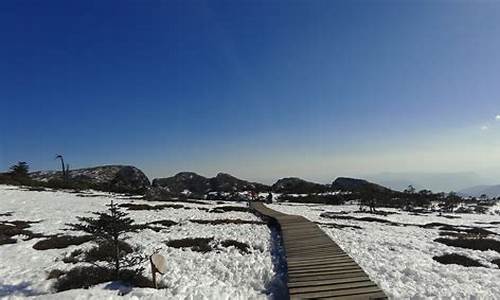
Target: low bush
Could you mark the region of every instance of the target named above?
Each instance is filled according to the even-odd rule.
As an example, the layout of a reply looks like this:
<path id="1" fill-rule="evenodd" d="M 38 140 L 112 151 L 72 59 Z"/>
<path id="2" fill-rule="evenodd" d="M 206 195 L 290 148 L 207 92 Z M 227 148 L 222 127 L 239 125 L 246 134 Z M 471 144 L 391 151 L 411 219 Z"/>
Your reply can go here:
<path id="1" fill-rule="evenodd" d="M 79 266 L 72 269 L 68 272 L 64 274 L 60 274 L 54 287 L 58 293 L 59 292 L 72 289 L 83 288 L 88 288 L 97 284 L 113 281 L 115 277 L 115 273 L 114 270 L 107 268 L 91 266 Z M 127 269 L 120 271 L 119 275 L 120 281 L 128 285 L 139 287 L 153 287 L 152 282 L 147 278 L 143 276 L 141 272 Z"/>

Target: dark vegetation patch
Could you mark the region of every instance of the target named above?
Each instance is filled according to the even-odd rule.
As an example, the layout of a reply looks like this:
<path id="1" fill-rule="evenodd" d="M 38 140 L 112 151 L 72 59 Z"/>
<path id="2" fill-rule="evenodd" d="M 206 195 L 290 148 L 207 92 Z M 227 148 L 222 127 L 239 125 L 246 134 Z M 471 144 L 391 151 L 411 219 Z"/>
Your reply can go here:
<path id="1" fill-rule="evenodd" d="M 433 259 L 438 262 L 442 264 L 454 264 L 469 267 L 485 267 L 481 263 L 477 261 L 466 256 L 461 255 L 457 254 L 444 254 L 446 255 L 438 256 L 434 256 Z"/>
<path id="2" fill-rule="evenodd" d="M 332 228 L 340 229 L 347 228 L 362 229 L 362 227 L 354 225 L 347 225 L 332 223 L 327 223 L 315 222 L 316 224 L 327 227 Z"/>
<path id="3" fill-rule="evenodd" d="M 86 289 L 97 284 L 113 281 L 115 277 L 114 270 L 108 268 L 92 266 L 78 266 L 63 274 L 59 274 L 57 281 L 54 287 L 57 292 L 73 289 L 82 288 Z M 122 282 L 130 286 L 143 287 L 153 287 L 152 283 L 149 279 L 134 271 L 130 270 L 120 270 L 119 276 Z"/>
<path id="4" fill-rule="evenodd" d="M 89 235 L 76 236 L 66 235 L 55 235 L 47 238 L 47 239 L 39 241 L 33 245 L 33 248 L 37 250 L 58 249 L 66 248 L 71 245 L 80 245 L 87 242 L 91 241 L 92 237 Z"/>
<path id="5" fill-rule="evenodd" d="M 249 208 L 245 207 L 233 206 L 219 206 L 214 208 L 209 211 L 211 213 L 217 213 L 234 212 L 250 212 Z"/>
<path id="6" fill-rule="evenodd" d="M 53 269 L 48 273 L 47 278 L 48 280 L 52 279 L 56 279 L 60 277 L 65 274 L 65 272 L 59 269 Z"/>
<path id="7" fill-rule="evenodd" d="M 478 222 L 474 222 L 474 223 L 479 224 L 487 224 L 496 225 L 500 225 L 500 221 L 484 222 L 476 221 Z"/>
<path id="8" fill-rule="evenodd" d="M 439 217 L 443 217 L 449 219 L 460 219 L 461 217 L 462 216 L 447 215 L 438 215 Z"/>
<path id="9" fill-rule="evenodd" d="M 210 238 L 187 238 L 175 240 L 171 240 L 166 242 L 166 245 L 170 247 L 179 248 L 189 248 L 193 251 L 195 251 L 205 253 L 213 250 L 212 246 L 209 244 L 215 239 L 212 237 Z"/>
<path id="10" fill-rule="evenodd" d="M 140 204 L 128 203 L 124 203 L 119 205 L 119 207 L 126 208 L 129 210 L 160 210 L 164 209 L 169 208 L 177 209 L 184 208 L 184 206 L 179 204 L 164 204 L 158 205 Z"/>
<path id="11" fill-rule="evenodd" d="M 434 241 L 450 246 L 463 248 L 475 250 L 486 251 L 491 250 L 496 251 L 500 253 L 500 242 L 499 240 L 483 238 L 473 239 L 475 238 L 460 238 L 456 239 L 444 238 L 439 238 L 434 240 Z"/>
<path id="12" fill-rule="evenodd" d="M 52 191 L 52 190 L 44 188 L 45 187 L 35 186 L 29 186 L 22 190 L 29 191 L 34 191 L 38 192 L 47 191 Z"/>
<path id="13" fill-rule="evenodd" d="M 265 225 L 267 223 L 260 221 L 243 220 L 239 219 L 221 219 L 209 220 L 197 219 L 188 220 L 191 221 L 189 222 L 200 224 L 220 225 L 227 224 L 238 224 L 236 225 L 245 224 Z"/>
<path id="14" fill-rule="evenodd" d="M 481 227 L 465 226 L 464 225 L 460 226 L 456 226 L 442 223 L 434 222 L 433 223 L 429 223 L 424 225 L 419 225 L 419 227 L 426 228 L 439 228 L 440 230 L 447 231 L 451 231 L 461 233 L 470 237 L 484 237 L 490 235 L 497 235 L 496 233 Z"/>
<path id="15" fill-rule="evenodd" d="M 45 235 L 38 233 L 34 233 L 28 229 L 32 224 L 38 222 L 32 221 L 27 221 L 15 220 L 13 221 L 0 221 L 0 245 L 11 244 L 16 243 L 16 239 L 11 238 L 14 236 L 19 235 L 24 236 L 23 241 L 29 240 L 35 238 L 45 237 Z"/>
<path id="16" fill-rule="evenodd" d="M 491 261 L 491 263 L 496 264 L 500 269 L 500 258 L 496 259 L 495 259 Z"/>
<path id="17" fill-rule="evenodd" d="M 100 197 L 107 197 L 107 195 L 93 194 L 87 194 L 77 193 L 76 196 L 79 197 L 89 198 Z"/>
<path id="18" fill-rule="evenodd" d="M 239 242 L 235 240 L 225 240 L 220 243 L 221 246 L 226 248 L 230 247 L 234 247 L 243 253 L 250 253 L 249 249 L 249 245 L 245 243 Z"/>
<path id="19" fill-rule="evenodd" d="M 354 213 L 358 213 L 371 214 L 384 216 L 396 214 L 401 214 L 397 212 L 385 211 L 381 210 L 377 210 L 372 212 L 362 210 L 364 211 L 354 211 Z"/>
<path id="20" fill-rule="evenodd" d="M 13 212 L 7 212 L 3 213 L 0 213 L 0 216 L 3 217 L 12 216 Z"/>
<path id="21" fill-rule="evenodd" d="M 381 223 L 393 226 L 407 226 L 407 224 L 398 223 L 383 219 L 371 217 L 362 217 L 360 218 L 351 216 L 337 215 L 333 215 L 329 213 L 322 213 L 324 214 L 320 214 L 320 217 L 332 219 L 347 220 L 351 220 L 368 222 L 372 222 Z"/>
<path id="22" fill-rule="evenodd" d="M 170 220 L 164 219 L 166 220 L 159 220 L 147 223 L 148 224 L 156 225 L 160 225 L 166 227 L 174 226 L 178 224 L 177 222 Z"/>
<path id="23" fill-rule="evenodd" d="M 167 246 L 177 248 L 189 248 L 193 251 L 204 253 L 209 252 L 214 250 L 218 247 L 234 247 L 246 254 L 250 253 L 250 247 L 248 244 L 240 242 L 233 240 L 227 240 L 216 242 L 213 237 L 208 238 L 187 238 L 167 241 L 166 244 Z"/>
<path id="24" fill-rule="evenodd" d="M 165 219 L 166 220 L 159 220 L 142 224 L 138 224 L 134 227 L 140 230 L 149 229 L 158 232 L 166 228 L 173 226 L 178 225 L 178 223 L 174 221 Z"/>

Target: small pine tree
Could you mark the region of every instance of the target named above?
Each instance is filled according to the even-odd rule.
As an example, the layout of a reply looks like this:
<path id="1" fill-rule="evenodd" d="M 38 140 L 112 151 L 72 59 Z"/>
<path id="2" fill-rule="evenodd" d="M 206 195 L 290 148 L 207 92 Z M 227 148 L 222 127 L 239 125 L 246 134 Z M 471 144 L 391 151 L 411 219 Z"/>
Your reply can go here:
<path id="1" fill-rule="evenodd" d="M 76 217 L 82 223 L 76 224 L 67 224 L 72 230 L 81 231 L 91 235 L 96 243 L 102 248 L 106 248 L 106 262 L 113 271 L 115 280 L 120 280 L 120 271 L 129 268 L 137 267 L 145 261 L 145 257 L 136 253 L 130 253 L 125 248 L 129 245 L 124 242 L 128 237 L 127 234 L 138 231 L 140 227 L 134 224 L 134 220 L 129 217 L 127 213 L 123 212 L 111 200 L 111 204 L 106 205 L 109 209 L 105 212 L 93 212 L 98 218 L 88 217 Z"/>
<path id="2" fill-rule="evenodd" d="M 17 163 L 17 164 L 10 167 L 10 173 L 12 177 L 17 178 L 26 178 L 28 177 L 29 167 L 27 163 L 21 161 Z"/>

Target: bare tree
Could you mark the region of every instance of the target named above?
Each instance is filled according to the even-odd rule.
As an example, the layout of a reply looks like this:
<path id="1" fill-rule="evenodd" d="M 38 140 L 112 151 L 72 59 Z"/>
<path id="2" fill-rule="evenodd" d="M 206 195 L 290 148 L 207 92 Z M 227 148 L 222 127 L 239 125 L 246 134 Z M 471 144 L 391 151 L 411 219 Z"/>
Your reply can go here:
<path id="1" fill-rule="evenodd" d="M 67 175 L 65 166 L 64 159 L 62 155 L 58 154 L 57 156 L 56 154 L 56 160 L 59 159 L 60 159 L 61 163 L 62 170 L 62 174 L 63 180 L 66 180 L 67 179 Z"/>

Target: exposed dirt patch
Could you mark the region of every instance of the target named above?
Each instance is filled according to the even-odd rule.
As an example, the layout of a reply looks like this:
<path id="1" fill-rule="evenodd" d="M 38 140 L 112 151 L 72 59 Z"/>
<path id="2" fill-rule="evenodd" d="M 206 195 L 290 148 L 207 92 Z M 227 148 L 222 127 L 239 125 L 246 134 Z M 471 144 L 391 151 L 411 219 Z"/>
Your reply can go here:
<path id="1" fill-rule="evenodd" d="M 37 250 L 60 249 L 65 248 L 71 245 L 80 245 L 87 242 L 91 241 L 92 237 L 89 235 L 78 236 L 64 235 L 55 235 L 47 238 L 47 239 L 39 241 L 33 245 L 33 248 Z"/>
<path id="2" fill-rule="evenodd" d="M 221 225 L 230 224 L 237 224 L 235 225 L 246 224 L 264 225 L 267 223 L 260 221 L 243 220 L 239 219 L 223 219 L 207 220 L 197 219 L 193 219 L 188 221 L 199 224 Z"/>
<path id="3" fill-rule="evenodd" d="M 213 208 L 208 212 L 213 213 L 217 213 L 234 212 L 250 212 L 249 208 L 245 207 L 233 206 L 220 206 Z"/>
<path id="4" fill-rule="evenodd" d="M 461 255 L 457 254 L 444 254 L 446 255 L 438 256 L 434 256 L 433 259 L 438 262 L 442 264 L 455 264 L 464 266 L 469 267 L 485 267 L 481 263 L 477 261 L 466 256 Z"/>
<path id="5" fill-rule="evenodd" d="M 463 248 L 475 250 L 486 251 L 491 250 L 496 251 L 500 253 L 500 242 L 499 240 L 483 238 L 473 239 L 475 238 L 460 238 L 456 239 L 444 238 L 439 238 L 434 240 L 434 241 L 450 246 Z"/>

